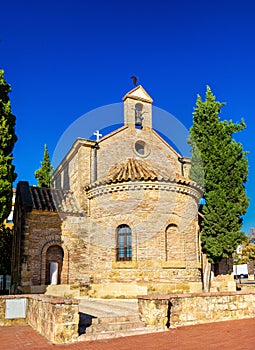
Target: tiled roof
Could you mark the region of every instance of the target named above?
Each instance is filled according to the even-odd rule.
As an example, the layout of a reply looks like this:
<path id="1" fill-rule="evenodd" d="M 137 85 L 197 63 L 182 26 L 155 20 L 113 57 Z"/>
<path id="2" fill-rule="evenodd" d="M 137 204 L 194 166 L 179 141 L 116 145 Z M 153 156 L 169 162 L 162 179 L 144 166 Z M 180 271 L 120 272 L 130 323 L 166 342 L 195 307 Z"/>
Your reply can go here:
<path id="1" fill-rule="evenodd" d="M 130 158 L 128 160 L 117 165 L 112 168 L 109 172 L 107 177 L 85 185 L 83 189 L 87 192 L 91 190 L 95 190 L 98 188 L 103 187 L 107 190 L 106 184 L 107 185 L 123 184 L 124 186 L 131 182 L 141 181 L 141 184 L 147 184 L 155 182 L 163 184 L 168 184 L 172 189 L 174 185 L 179 192 L 183 190 L 186 194 L 189 190 L 191 191 L 196 190 L 196 197 L 200 192 L 201 196 L 203 192 L 202 188 L 193 181 L 185 177 L 178 174 L 172 176 L 161 170 L 157 170 L 152 168 L 150 164 L 142 160 Z M 183 185 L 186 189 L 182 190 Z M 99 191 L 98 193 L 103 193 Z M 110 190 L 110 187 L 107 188 Z"/>
<path id="2" fill-rule="evenodd" d="M 170 177 L 165 174 L 160 174 L 153 169 L 149 164 L 144 161 L 136 159 L 130 158 L 128 160 L 119 164 L 111 169 L 107 177 L 106 182 L 109 183 L 126 181 L 143 180 L 152 180 L 152 181 L 164 179 L 168 179 Z"/>
<path id="3" fill-rule="evenodd" d="M 72 192 L 67 190 L 46 188 L 42 187 L 42 188 L 34 186 L 29 186 L 28 182 L 24 181 L 18 182 L 17 191 L 19 194 L 23 207 L 27 210 L 38 210 L 58 212 L 69 213 L 81 213 L 77 202 Z"/>
<path id="4" fill-rule="evenodd" d="M 33 209 L 50 211 L 67 212 L 79 212 L 77 204 L 74 197 L 70 191 L 66 190 L 58 189 L 42 188 L 30 186 L 30 190 L 32 197 L 33 205 Z"/>
<path id="5" fill-rule="evenodd" d="M 52 192 L 52 190 L 48 188 L 42 188 L 30 186 L 30 193 L 31 193 L 33 209 L 42 210 L 52 211 L 56 211 L 55 199 L 53 199 Z"/>

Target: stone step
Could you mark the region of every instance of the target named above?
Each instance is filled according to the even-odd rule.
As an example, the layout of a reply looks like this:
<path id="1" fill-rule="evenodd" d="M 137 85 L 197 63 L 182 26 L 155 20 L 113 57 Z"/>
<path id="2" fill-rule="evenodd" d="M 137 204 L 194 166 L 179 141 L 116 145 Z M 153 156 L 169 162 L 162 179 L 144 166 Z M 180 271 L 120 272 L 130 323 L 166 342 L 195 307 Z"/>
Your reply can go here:
<path id="1" fill-rule="evenodd" d="M 106 339 L 116 338 L 123 337 L 132 336 L 142 334 L 146 334 L 155 332 L 156 331 L 149 328 L 144 327 L 142 328 L 135 329 L 129 330 L 111 331 L 107 331 L 99 333 L 95 333 L 83 334 L 78 337 L 78 341 L 88 341 Z"/>
<path id="2" fill-rule="evenodd" d="M 102 317 L 96 318 L 92 318 L 92 325 L 100 324 L 105 323 L 110 324 L 108 323 L 123 322 L 139 322 L 140 320 L 139 315 L 137 314 L 133 315 L 129 315 L 117 316 Z"/>
<path id="3" fill-rule="evenodd" d="M 91 325 L 102 324 L 106 323 L 107 324 L 111 323 L 124 322 L 136 322 L 140 321 L 139 315 L 138 314 L 132 315 L 126 315 L 120 316 L 122 315 L 112 316 L 96 317 L 92 315 L 83 313 L 79 313 L 80 318 L 79 321 L 79 325 L 81 326 L 85 326 L 87 327 Z"/>
<path id="4" fill-rule="evenodd" d="M 118 329 L 116 330 L 134 328 L 143 326 L 145 325 L 141 322 L 138 314 L 132 315 L 125 315 L 121 316 L 121 315 L 114 316 L 96 317 L 89 314 L 81 313 L 80 312 L 79 329 L 79 334 L 89 333 L 93 332 L 93 333 L 107 330 Z"/>
<path id="5" fill-rule="evenodd" d="M 154 332 L 153 330 L 145 327 L 144 323 L 139 319 L 137 300 L 105 300 L 91 299 L 87 300 L 85 299 L 80 301 L 79 308 L 80 321 L 79 324 L 79 340 L 81 341 L 113 338 Z"/>
<path id="6" fill-rule="evenodd" d="M 79 306 L 79 311 L 88 314 L 93 315 L 97 317 L 111 316 L 115 316 L 117 314 L 124 315 L 128 315 L 131 313 L 136 313 L 138 308 L 136 303 L 132 302 L 125 302 L 127 303 L 119 302 L 108 302 L 108 304 L 104 301 L 83 301 Z"/>
<path id="7" fill-rule="evenodd" d="M 136 329 L 142 328 L 144 327 L 144 323 L 140 321 L 132 322 L 128 322 L 124 322 L 104 323 L 100 323 L 93 325 L 93 324 L 89 327 L 86 328 L 86 334 L 93 333 L 93 334 L 98 333 L 100 333 L 109 331 L 122 331 Z"/>

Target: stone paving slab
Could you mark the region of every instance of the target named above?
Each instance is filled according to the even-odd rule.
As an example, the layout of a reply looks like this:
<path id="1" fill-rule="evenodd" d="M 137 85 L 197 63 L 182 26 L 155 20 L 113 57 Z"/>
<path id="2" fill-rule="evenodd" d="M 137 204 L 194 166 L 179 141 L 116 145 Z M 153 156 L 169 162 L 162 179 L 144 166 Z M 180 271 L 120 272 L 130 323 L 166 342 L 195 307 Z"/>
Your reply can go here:
<path id="1" fill-rule="evenodd" d="M 227 321 L 200 325 L 181 327 L 164 332 L 142 335 L 96 341 L 81 342 L 68 345 L 55 345 L 51 344 L 44 338 L 27 326 L 0 327 L 0 348 L 4 350 L 24 350 L 28 349 L 33 350 L 93 350 L 186 350 L 251 350 L 255 349 L 255 319 L 243 319 L 245 320 Z"/>
<path id="2" fill-rule="evenodd" d="M 127 299 L 123 300 L 119 299 L 93 299 L 80 299 L 79 307 L 79 311 L 88 314 L 92 315 L 96 317 L 118 316 L 122 316 L 133 315 L 138 313 L 138 303 L 137 299 Z"/>

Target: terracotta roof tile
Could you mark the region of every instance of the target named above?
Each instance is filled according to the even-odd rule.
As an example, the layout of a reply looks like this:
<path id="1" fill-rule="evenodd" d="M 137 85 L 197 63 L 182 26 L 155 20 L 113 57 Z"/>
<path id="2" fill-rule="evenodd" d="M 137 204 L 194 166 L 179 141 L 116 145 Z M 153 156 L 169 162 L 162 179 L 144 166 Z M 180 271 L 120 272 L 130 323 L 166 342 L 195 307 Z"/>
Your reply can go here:
<path id="1" fill-rule="evenodd" d="M 17 186 L 17 196 L 20 200 L 21 204 L 26 211 L 37 210 L 49 211 L 67 213 L 74 213 L 76 214 L 81 212 L 78 204 L 72 192 L 68 190 L 56 189 L 46 188 L 42 187 L 30 186 L 27 181 L 20 181 Z"/>
<path id="2" fill-rule="evenodd" d="M 185 186 L 196 189 L 202 195 L 203 191 L 202 188 L 193 181 L 188 178 L 176 174 L 172 176 L 161 170 L 157 170 L 152 168 L 150 164 L 142 160 L 130 158 L 128 160 L 119 164 L 114 166 L 109 172 L 107 178 L 100 179 L 95 182 L 85 185 L 84 188 L 85 191 L 89 191 L 94 188 L 101 186 L 127 182 L 131 181 L 153 181 L 161 183 L 168 183 L 184 185 Z"/>
<path id="3" fill-rule="evenodd" d="M 137 159 L 129 158 L 128 160 L 119 164 L 111 169 L 107 177 L 106 182 L 109 183 L 126 181 L 143 180 L 150 180 L 152 181 L 164 179 L 169 179 L 169 176 L 165 174 L 160 174 L 153 169 L 147 162 Z"/>
<path id="4" fill-rule="evenodd" d="M 30 186 L 30 190 L 32 198 L 33 205 L 33 209 L 39 210 L 54 211 L 64 212 L 77 213 L 79 212 L 79 209 L 75 199 L 72 194 L 71 191 L 59 189 L 42 188 L 38 187 Z"/>

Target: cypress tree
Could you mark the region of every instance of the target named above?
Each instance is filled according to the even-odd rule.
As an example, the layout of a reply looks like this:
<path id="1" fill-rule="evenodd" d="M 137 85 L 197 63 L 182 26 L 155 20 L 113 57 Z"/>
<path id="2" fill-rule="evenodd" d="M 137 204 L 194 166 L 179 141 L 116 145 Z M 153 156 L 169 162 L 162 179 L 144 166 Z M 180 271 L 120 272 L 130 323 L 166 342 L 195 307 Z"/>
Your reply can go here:
<path id="1" fill-rule="evenodd" d="M 14 171 L 14 165 L 12 164 L 13 158 L 12 152 L 17 138 L 15 134 L 15 127 L 16 119 L 11 110 L 10 100 L 8 95 L 11 90 L 10 85 L 5 81 L 4 76 L 4 71 L 0 69 L 0 223 L 2 223 L 8 216 L 12 206 L 12 185 L 16 178 L 16 175 Z"/>
<path id="2" fill-rule="evenodd" d="M 11 274 L 11 265 L 12 247 L 13 233 L 13 229 L 7 227 L 3 224 L 1 224 L 0 227 L 0 274 L 4 275 L 9 274 Z"/>
<path id="3" fill-rule="evenodd" d="M 216 263 L 225 258 L 230 257 L 237 247 L 244 239 L 244 234 L 241 230 L 242 224 L 242 217 L 246 211 L 248 206 L 248 202 L 244 185 L 247 180 L 248 170 L 248 162 L 241 143 L 237 142 L 233 139 L 233 134 L 245 129 L 245 124 L 243 120 L 239 123 L 234 123 L 231 121 L 220 121 L 219 115 L 224 104 L 217 101 L 208 86 L 207 88 L 205 102 L 198 96 L 193 115 L 193 124 L 190 130 L 190 137 L 189 141 L 192 146 L 192 165 L 190 175 L 191 179 L 198 182 L 204 189 L 205 204 L 203 207 L 203 219 L 201 225 L 201 241 L 203 249 L 211 263 Z"/>
<path id="4" fill-rule="evenodd" d="M 53 168 L 51 164 L 48 150 L 47 145 L 44 145 L 44 157 L 42 162 L 41 163 L 41 168 L 35 171 L 34 175 L 38 182 L 38 186 L 41 187 L 45 187 L 49 188 L 51 187 L 51 183 L 50 180 L 53 169 Z"/>

